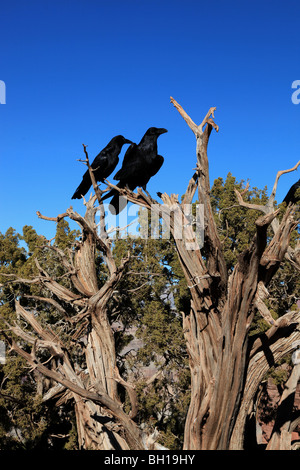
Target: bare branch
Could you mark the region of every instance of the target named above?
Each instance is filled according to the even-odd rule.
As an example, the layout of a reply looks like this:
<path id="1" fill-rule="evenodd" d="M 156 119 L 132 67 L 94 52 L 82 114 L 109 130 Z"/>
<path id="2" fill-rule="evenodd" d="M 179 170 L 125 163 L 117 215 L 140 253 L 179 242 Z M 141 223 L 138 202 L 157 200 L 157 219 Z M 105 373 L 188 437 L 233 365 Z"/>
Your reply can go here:
<path id="1" fill-rule="evenodd" d="M 44 216 L 39 212 L 41 211 L 36 211 L 36 213 L 40 219 L 51 221 L 58 222 L 63 219 L 63 218 L 68 217 L 68 213 L 66 212 L 55 217 L 48 217 Z M 72 207 L 71 208 L 72 210 Z"/>
<path id="2" fill-rule="evenodd" d="M 199 132 L 199 128 L 198 127 L 179 104 L 174 98 L 170 97 L 170 101 L 174 106 L 186 122 L 195 135 Z"/>
<path id="3" fill-rule="evenodd" d="M 23 308 L 17 300 L 15 304 L 16 313 L 22 316 L 32 327 L 37 334 L 45 341 L 52 344 L 52 347 L 57 350 L 57 355 L 62 355 L 62 348 L 64 347 L 61 341 L 48 325 L 46 331 L 37 320 L 35 315 L 34 315 Z"/>
<path id="4" fill-rule="evenodd" d="M 254 302 L 254 304 L 262 316 L 270 325 L 274 325 L 277 326 L 277 323 L 273 318 L 271 314 L 266 306 L 264 302 L 265 299 L 268 298 L 269 294 L 267 290 L 262 281 L 261 280 L 258 284 L 257 291 Z"/>
<path id="5" fill-rule="evenodd" d="M 21 356 L 25 358 L 29 364 L 30 364 L 45 376 L 54 380 L 70 390 L 77 395 L 81 396 L 83 398 L 99 404 L 105 407 L 119 420 L 123 423 L 125 431 L 128 435 L 128 440 L 133 448 L 137 450 L 143 450 L 140 432 L 139 432 L 138 428 L 124 412 L 115 400 L 111 399 L 104 391 L 93 392 L 85 389 L 68 379 L 60 373 L 51 369 L 49 369 L 40 363 L 33 360 L 32 356 L 19 347 L 15 341 L 10 338 L 7 338 L 11 345 L 11 349 L 16 351 Z"/>
<path id="6" fill-rule="evenodd" d="M 287 334 L 287 330 L 294 329 L 290 327 L 295 327 L 294 330 L 300 323 L 300 319 L 299 312 L 295 311 L 290 311 L 276 320 L 276 325 L 274 325 L 270 328 L 262 335 L 257 338 L 253 343 L 251 349 L 249 357 L 250 361 L 255 355 L 255 354 L 265 348 L 268 349 L 271 347 L 272 343 L 283 338 Z"/>
<path id="7" fill-rule="evenodd" d="M 90 298 L 90 305 L 95 305 L 101 302 L 102 307 L 106 304 L 110 297 L 116 284 L 118 283 L 122 275 L 122 274 L 130 259 L 130 255 L 128 252 L 128 256 L 122 260 L 118 268 L 112 273 L 110 278 L 104 285 L 95 295 Z"/>
<path id="8" fill-rule="evenodd" d="M 300 164 L 300 160 L 293 168 L 286 170 L 278 171 L 273 188 L 272 192 L 268 201 L 265 205 L 261 205 L 249 203 L 244 202 L 242 197 L 245 193 L 249 187 L 249 182 L 244 191 L 240 192 L 235 188 L 234 189 L 236 195 L 238 199 L 240 206 L 251 209 L 260 211 L 266 214 L 274 211 L 274 201 L 278 183 L 279 178 L 284 174 L 291 172 L 296 170 Z M 278 230 L 279 222 L 275 217 L 271 224 L 273 229 L 274 233 Z M 285 256 L 292 264 L 293 250 L 289 247 L 287 252 Z"/>
<path id="9" fill-rule="evenodd" d="M 67 313 L 63 307 L 56 301 L 52 298 L 47 298 L 39 296 L 23 294 L 23 297 L 26 298 L 41 301 L 53 305 L 55 308 L 66 316 L 66 319 L 70 320 Z"/>
<path id="10" fill-rule="evenodd" d="M 214 112 L 216 109 L 216 107 L 211 107 L 202 122 L 199 126 L 197 126 L 187 113 L 184 110 L 180 104 L 172 97 L 170 97 L 170 101 L 174 106 L 186 122 L 195 135 L 197 137 L 202 134 L 203 134 L 203 128 L 206 124 L 210 124 L 218 132 L 219 128 L 210 117 L 214 118 Z"/>
<path id="11" fill-rule="evenodd" d="M 90 165 L 88 153 L 86 149 L 87 146 L 84 144 L 82 144 L 86 158 L 85 162 L 88 167 L 90 177 L 92 182 L 93 188 L 97 197 L 99 203 L 101 206 L 101 198 L 103 193 L 100 189 L 97 183 L 95 178 L 94 171 Z"/>
<path id="12" fill-rule="evenodd" d="M 270 196 L 269 201 L 272 205 L 274 202 L 274 201 L 277 189 L 278 182 L 280 177 L 284 174 L 297 170 L 297 169 L 300 164 L 300 159 L 295 166 L 293 168 L 285 170 L 278 171 L 276 176 L 274 184 L 271 195 Z"/>
<path id="13" fill-rule="evenodd" d="M 8 281 L 7 283 L 13 283 L 32 284 L 36 284 L 40 283 L 43 279 L 42 277 L 36 277 L 31 279 L 27 279 L 19 277 L 15 274 L 1 273 L 0 276 L 6 276 L 4 277 L 15 278 L 13 279 Z"/>
<path id="14" fill-rule="evenodd" d="M 294 400 L 293 398 L 295 394 L 297 385 L 300 378 L 300 364 L 296 364 L 293 368 L 290 376 L 285 385 L 280 401 L 278 405 L 277 414 L 273 428 L 272 435 L 265 450 L 291 450 L 291 428 L 290 430 L 292 413 Z"/>
<path id="15" fill-rule="evenodd" d="M 239 202 L 239 205 L 246 208 L 256 210 L 262 212 L 266 214 L 270 211 L 268 210 L 267 210 L 265 205 L 256 204 L 250 203 L 245 202 L 242 197 L 242 195 L 244 195 L 247 189 L 244 190 L 240 193 L 235 187 L 234 190 Z M 278 210 L 277 213 L 279 212 Z"/>
<path id="16" fill-rule="evenodd" d="M 273 326 L 265 333 L 255 340 L 250 353 L 246 379 L 244 388 L 243 399 L 239 411 L 239 415 L 232 436 L 230 450 L 243 448 L 244 430 L 245 422 L 248 415 L 251 403 L 260 383 L 268 370 L 273 365 L 288 354 L 293 351 L 293 344 L 295 340 L 299 340 L 300 330 L 300 312 L 293 311 L 286 314 L 277 320 L 277 327 Z"/>
<path id="17" fill-rule="evenodd" d="M 127 199 L 131 202 L 135 204 L 137 204 L 148 209 L 150 209 L 152 204 L 158 204 L 158 202 L 154 200 L 151 196 L 144 193 L 141 188 L 137 188 L 137 193 L 135 193 L 127 188 L 120 188 L 109 181 L 105 179 L 106 184 L 111 188 L 116 190 L 119 194 Z"/>
<path id="18" fill-rule="evenodd" d="M 137 394 L 135 388 L 133 384 L 126 381 L 121 377 L 119 371 L 117 367 L 115 367 L 115 372 L 114 379 L 119 383 L 124 386 L 128 394 L 130 400 L 131 406 L 131 410 L 129 415 L 131 419 L 133 419 L 137 416 L 138 410 L 138 403 Z"/>
<path id="19" fill-rule="evenodd" d="M 216 109 L 216 107 L 211 107 L 205 117 L 201 124 L 199 126 L 200 131 L 202 131 L 205 124 L 209 124 L 213 127 L 214 127 L 217 132 L 219 131 L 219 127 L 215 124 L 213 120 L 214 118 L 214 112 Z M 210 118 L 211 115 L 213 119 Z"/>
<path id="20" fill-rule="evenodd" d="M 190 204 L 192 201 L 194 196 L 197 189 L 198 177 L 198 171 L 196 171 L 189 182 L 188 186 L 184 195 L 183 202 L 182 200 L 182 205 L 186 204 Z"/>
<path id="21" fill-rule="evenodd" d="M 73 301 L 80 305 L 84 305 L 85 301 L 81 295 L 74 294 L 74 293 L 62 285 L 58 283 L 48 275 L 46 271 L 42 269 L 37 259 L 35 257 L 35 262 L 40 272 L 41 276 L 39 280 L 45 287 L 51 291 L 61 299 L 67 301 Z"/>

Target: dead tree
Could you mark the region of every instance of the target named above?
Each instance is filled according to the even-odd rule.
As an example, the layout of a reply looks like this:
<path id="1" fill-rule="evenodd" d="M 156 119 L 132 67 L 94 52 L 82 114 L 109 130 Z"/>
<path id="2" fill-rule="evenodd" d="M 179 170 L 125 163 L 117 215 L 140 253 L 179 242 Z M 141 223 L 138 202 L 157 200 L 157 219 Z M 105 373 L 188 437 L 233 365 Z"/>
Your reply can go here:
<path id="1" fill-rule="evenodd" d="M 85 449 L 111 450 L 116 449 L 145 449 L 151 440 L 151 436 L 144 435 L 134 421 L 137 413 L 137 401 L 134 385 L 127 382 L 120 376 L 116 360 L 115 340 L 108 313 L 108 303 L 118 283 L 123 275 L 129 260 L 129 255 L 117 266 L 112 254 L 111 241 L 107 235 L 101 210 L 100 229 L 96 225 L 95 216 L 97 209 L 95 205 L 96 199 L 102 197 L 90 168 L 91 176 L 96 195 L 85 201 L 86 211 L 84 218 L 70 207 L 65 213 L 53 218 L 37 213 L 40 218 L 56 222 L 66 217 L 77 222 L 81 230 L 81 239 L 68 254 L 50 243 L 48 247 L 56 252 L 73 288 L 67 288 L 43 269 L 37 259 L 35 260 L 39 275 L 31 279 L 22 279 L 14 275 L 9 282 L 41 286 L 42 290 L 48 292 L 48 296 L 30 296 L 31 299 L 54 306 L 74 328 L 73 339 L 77 340 L 89 328 L 84 347 L 86 369 L 82 370 L 78 365 L 72 363 L 67 346 L 49 325 L 42 327 L 37 307 L 32 312 L 22 306 L 22 299 L 16 302 L 17 317 L 24 320 L 31 327 L 31 331 L 26 330 L 17 323 L 6 325 L 14 335 L 5 334 L 12 350 L 27 360 L 34 370 L 51 380 L 55 385 L 45 393 L 43 400 L 63 396 L 59 401 L 73 399 L 75 406 L 79 447 Z M 96 271 L 95 256 L 98 248 L 107 262 L 108 280 L 99 287 Z M 125 412 L 118 391 L 118 383 L 126 389 L 131 405 L 130 413 Z M 39 361 L 39 350 L 47 350 L 51 356 L 46 365 Z M 19 340 L 25 341 L 31 348 L 31 354 L 22 348 Z M 77 313 L 70 317 L 63 306 L 67 304 Z M 85 161 L 90 169 L 86 147 L 83 146 L 87 157 Z"/>
<path id="2" fill-rule="evenodd" d="M 168 224 L 191 295 L 191 307 L 188 315 L 183 315 L 183 328 L 190 361 L 191 377 L 191 399 L 185 425 L 184 450 L 242 449 L 245 425 L 255 394 L 264 375 L 270 366 L 293 349 L 292 343 L 300 338 L 300 312 L 289 312 L 274 323 L 264 301 L 268 295 L 268 285 L 285 258 L 300 270 L 300 248 L 292 249 L 289 245 L 291 234 L 297 224 L 292 206 L 288 207 L 280 223 L 273 205 L 278 179 L 282 172 L 278 173 L 270 199 L 266 206 L 254 206 L 244 202 L 241 194 L 237 193 L 239 204 L 260 211 L 264 214 L 256 220 L 256 234 L 250 246 L 241 254 L 233 271 L 228 272 L 210 201 L 210 187 L 207 148 L 212 129 L 219 130 L 213 119 L 215 108 L 211 108 L 200 125 L 196 125 L 177 102 L 171 97 L 171 101 L 192 130 L 196 138 L 197 166 L 180 204 L 176 195 L 160 194 L 161 204 L 139 188 L 136 194 L 107 182 L 129 200 L 157 214 Z M 75 290 L 67 289 L 49 276 L 38 264 L 39 276 L 29 281 L 14 279 L 18 282 L 39 283 L 59 299 L 77 305 L 80 310 L 74 319 L 78 324 L 87 318 L 92 324 L 86 348 L 87 381 L 82 371 L 76 371 L 69 360 L 67 349 L 50 328 L 42 328 L 37 317 L 24 309 L 20 303 L 16 304 L 17 313 L 31 325 L 36 334 L 30 334 L 16 325 L 8 325 L 13 333 L 32 346 L 30 355 L 9 337 L 11 348 L 24 357 L 36 369 L 59 384 L 48 392 L 48 396 L 62 390 L 75 401 L 80 444 L 84 448 L 111 449 L 149 449 L 150 436 L 144 436 L 134 420 L 137 412 L 137 405 L 134 386 L 121 378 L 116 365 L 114 339 L 107 313 L 108 301 L 128 262 L 128 258 L 116 267 L 104 229 L 103 217 L 100 237 L 96 231 L 94 203 L 97 197 L 101 207 L 101 193 L 90 169 L 90 173 L 96 195 L 86 203 L 86 213 L 84 218 L 71 209 L 54 220 L 67 216 L 81 225 L 82 239 L 71 258 L 58 252 Z M 204 206 L 204 244 L 199 246 L 191 221 L 183 208 L 191 203 L 198 190 L 198 202 Z M 271 324 L 265 335 L 251 344 L 248 335 L 256 310 Z M 107 281 L 99 290 L 94 261 L 96 248 L 100 249 L 106 258 L 109 274 Z M 38 361 L 36 353 L 39 348 L 47 348 L 57 360 L 56 367 L 48 367 Z M 130 414 L 125 413 L 118 395 L 117 382 L 125 387 L 131 402 Z M 275 233 L 271 241 L 267 237 L 267 229 L 271 225 Z M 106 416 L 111 420 L 104 425 L 95 416 Z M 43 301 L 53 301 L 51 295 Z M 86 162 L 90 168 L 86 148 Z"/>
<path id="3" fill-rule="evenodd" d="M 210 186 L 207 147 L 212 130 L 220 130 L 214 121 L 215 108 L 211 108 L 200 125 L 196 125 L 179 104 L 171 97 L 173 104 L 195 135 L 197 143 L 197 168 L 189 183 L 181 203 L 176 195 L 159 194 L 164 204 L 160 204 L 149 195 L 140 190 L 135 194 L 110 184 L 131 201 L 158 213 L 169 224 L 179 258 L 191 295 L 191 309 L 189 315 L 183 315 L 183 327 L 190 360 L 191 378 L 191 400 L 185 426 L 184 448 L 193 450 L 242 449 L 245 425 L 255 394 L 264 375 L 271 365 L 293 350 L 292 343 L 300 337 L 300 311 L 288 313 L 275 322 L 264 301 L 268 296 L 268 286 L 272 278 L 285 258 L 300 271 L 300 245 L 293 250 L 289 245 L 291 234 L 299 222 L 294 219 L 294 207 L 288 206 L 280 224 L 277 218 L 279 211 L 274 210 L 274 201 L 279 177 L 283 174 L 296 169 L 300 162 L 292 169 L 278 172 L 271 196 L 266 206 L 244 203 L 241 193 L 236 192 L 239 204 L 247 208 L 261 211 L 263 215 L 256 220 L 256 234 L 250 246 L 241 254 L 233 271 L 228 274 L 220 239 L 214 219 L 210 199 Z M 204 207 L 204 221 L 205 227 L 204 246 L 200 248 L 190 222 L 185 215 L 184 205 L 191 203 L 197 190 L 198 200 Z M 264 337 L 250 344 L 248 335 L 256 311 L 271 325 Z M 267 229 L 271 224 L 274 234 L 272 241 L 267 240 Z M 184 227 L 183 236 L 177 238 L 178 226 Z M 197 248 L 190 250 L 191 241 Z"/>

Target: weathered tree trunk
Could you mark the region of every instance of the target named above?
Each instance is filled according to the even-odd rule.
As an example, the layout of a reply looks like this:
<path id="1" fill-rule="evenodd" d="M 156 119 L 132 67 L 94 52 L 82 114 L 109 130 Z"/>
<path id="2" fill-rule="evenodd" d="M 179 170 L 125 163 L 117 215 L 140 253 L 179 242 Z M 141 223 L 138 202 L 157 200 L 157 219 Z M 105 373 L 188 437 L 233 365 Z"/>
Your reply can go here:
<path id="1" fill-rule="evenodd" d="M 293 169 L 279 172 L 269 201 L 266 207 L 244 203 L 241 194 L 237 193 L 239 204 L 250 209 L 260 210 L 264 214 L 256 222 L 256 235 L 251 245 L 239 258 L 233 272 L 228 274 L 221 244 L 214 219 L 210 201 L 209 168 L 207 154 L 207 147 L 212 128 L 218 131 L 218 127 L 213 120 L 215 108 L 211 108 L 201 124 L 197 126 L 178 103 L 171 97 L 171 101 L 194 133 L 197 140 L 197 167 L 196 172 L 191 179 L 181 204 L 176 195 L 160 194 L 164 204 L 159 206 L 157 202 L 140 190 L 137 195 L 124 190 L 119 191 L 131 201 L 158 212 L 167 223 L 171 212 L 170 228 L 185 277 L 191 293 L 191 310 L 189 315 L 183 316 L 183 327 L 190 360 L 191 378 L 191 399 L 186 421 L 185 430 L 184 449 L 197 450 L 234 449 L 242 449 L 245 421 L 251 401 L 268 364 L 264 357 L 256 362 L 262 352 L 259 347 L 255 349 L 249 347 L 248 334 L 256 308 L 271 327 L 270 344 L 275 352 L 279 348 L 281 357 L 290 351 L 290 342 L 285 340 L 286 327 L 291 326 L 289 333 L 293 339 L 299 338 L 299 331 L 294 325 L 299 325 L 300 315 L 295 314 L 275 323 L 264 302 L 268 295 L 267 287 L 285 256 L 299 269 L 299 253 L 289 247 L 290 236 L 298 223 L 293 219 L 293 209 L 289 206 L 280 225 L 276 217 L 279 211 L 274 211 L 273 205 L 278 179 L 281 174 L 296 169 L 300 162 Z M 197 189 L 199 202 L 204 205 L 204 223 L 205 227 L 204 246 L 200 247 L 190 223 L 185 216 L 184 206 L 191 203 Z M 267 229 L 271 223 L 275 233 L 273 239 L 267 244 Z M 183 237 L 177 237 L 178 227 L 184 227 Z M 242 405 L 246 398 L 246 410 Z M 238 413 L 243 409 L 243 417 Z M 253 370 L 252 364 L 258 366 Z"/>
<path id="2" fill-rule="evenodd" d="M 300 365 L 299 363 L 293 367 L 291 374 L 286 384 L 281 398 L 278 407 L 277 415 L 270 440 L 267 446 L 267 450 L 291 450 L 292 419 L 294 400 L 297 385 L 300 379 Z"/>
<path id="3" fill-rule="evenodd" d="M 247 356 L 247 370 L 242 399 L 235 425 L 231 438 L 230 445 L 230 449 L 235 450 L 243 449 L 244 443 L 244 432 L 248 416 L 252 413 L 254 399 L 261 383 L 265 375 L 271 367 L 280 361 L 284 356 L 293 351 L 293 343 L 299 336 L 300 311 L 294 311 L 286 314 L 277 320 L 277 325 L 270 328 L 267 333 L 253 343 L 249 349 Z"/>
<path id="4" fill-rule="evenodd" d="M 204 205 L 205 231 L 204 253 L 206 264 L 199 262 L 200 257 L 199 252 L 186 253 L 183 243 L 175 241 L 188 283 L 192 278 L 200 281 L 191 288 L 192 300 L 190 315 L 184 319 L 184 327 L 190 359 L 192 376 L 191 387 L 192 396 L 186 423 L 184 449 L 229 449 L 243 395 L 249 355 L 248 334 L 256 307 L 265 318 L 272 318 L 263 302 L 267 295 L 267 287 L 287 252 L 291 233 L 297 224 L 292 217 L 291 209 L 288 209 L 271 242 L 267 246 L 267 229 L 278 213 L 268 207 L 259 209 L 266 213 L 256 221 L 257 233 L 250 247 L 241 255 L 232 273 L 228 276 L 221 246 L 211 208 L 209 195 L 210 189 L 207 152 L 208 139 L 213 127 L 218 131 L 217 127 L 210 117 L 215 111 L 211 109 L 200 126 L 196 126 L 176 102 L 172 99 L 173 103 L 195 134 L 197 143 L 198 199 Z M 287 351 L 289 346 L 285 345 L 283 349 Z M 256 375 L 261 374 L 258 368 Z"/>
<path id="5" fill-rule="evenodd" d="M 52 299 L 52 295 L 77 310 L 77 314 L 71 317 L 66 316 L 66 320 L 76 325 L 76 331 L 73 335 L 74 340 L 84 337 L 83 345 L 85 356 L 86 370 L 82 370 L 71 363 L 67 348 L 50 327 L 43 328 L 38 319 L 38 315 L 33 314 L 22 307 L 19 301 L 15 304 L 18 317 L 23 317 L 31 326 L 35 334 L 30 334 L 19 327 L 8 325 L 13 332 L 32 346 L 31 355 L 24 351 L 12 338 L 8 338 L 12 349 L 22 356 L 42 374 L 60 384 L 46 393 L 45 400 L 65 390 L 65 399 L 74 399 L 79 445 L 83 449 L 111 450 L 116 449 L 144 449 L 146 440 L 133 420 L 137 410 L 134 386 L 121 379 L 117 367 L 114 337 L 108 316 L 107 304 L 128 263 L 129 258 L 123 259 L 117 268 L 111 252 L 110 242 L 101 223 L 100 234 L 95 221 L 96 209 L 94 205 L 95 197 L 86 202 L 86 213 L 84 218 L 71 209 L 56 218 L 47 218 L 38 213 L 41 218 L 57 221 L 67 216 L 78 223 L 82 231 L 81 241 L 77 245 L 75 250 L 68 255 L 54 246 L 49 247 L 57 252 L 65 269 L 71 280 L 74 288 L 72 291 L 60 284 L 45 271 L 36 260 L 39 276 L 33 280 L 18 279 L 20 282 L 40 285 L 49 292 L 49 297 L 29 296 L 32 298 L 49 303 L 59 308 L 61 312 L 66 313 L 62 305 Z M 98 286 L 95 264 L 96 248 L 101 250 L 106 259 L 109 276 L 104 285 Z M 37 360 L 35 352 L 39 349 L 48 349 L 56 361 L 56 366 L 46 367 Z M 130 415 L 126 414 L 118 394 L 117 383 L 121 383 L 128 391 L 132 406 Z"/>

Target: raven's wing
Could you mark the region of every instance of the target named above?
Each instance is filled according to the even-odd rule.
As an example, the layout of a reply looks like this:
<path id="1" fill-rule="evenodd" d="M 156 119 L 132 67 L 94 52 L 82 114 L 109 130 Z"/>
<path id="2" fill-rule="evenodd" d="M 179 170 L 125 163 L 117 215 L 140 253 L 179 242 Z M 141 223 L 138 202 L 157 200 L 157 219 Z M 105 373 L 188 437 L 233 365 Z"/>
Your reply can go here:
<path id="1" fill-rule="evenodd" d="M 300 178 L 297 182 L 292 185 L 292 187 L 291 187 L 283 200 L 283 202 L 286 202 L 287 206 L 290 202 L 294 203 L 297 202 L 298 198 L 296 195 L 296 191 L 300 188 Z"/>
<path id="2" fill-rule="evenodd" d="M 104 180 L 103 179 L 108 177 L 115 168 L 118 162 L 118 156 L 115 160 L 109 159 L 109 154 L 103 149 L 95 158 L 92 163 L 90 167 L 94 170 L 94 174 L 96 181 Z M 87 193 L 92 184 L 89 172 L 87 169 L 82 178 L 82 180 L 72 197 L 72 199 L 79 199 Z"/>
<path id="3" fill-rule="evenodd" d="M 164 163 L 164 159 L 161 155 L 157 155 L 152 164 L 150 169 L 149 170 L 150 177 L 154 176 L 159 170 L 163 164 Z"/>
<path id="4" fill-rule="evenodd" d="M 293 188 L 290 188 L 290 189 L 283 200 L 283 202 L 284 202 L 288 205 L 291 200 L 293 196 Z"/>
<path id="5" fill-rule="evenodd" d="M 92 183 L 89 172 L 87 169 L 82 178 L 82 180 L 72 197 L 72 199 L 79 199 L 86 194 L 90 187 L 91 187 Z M 106 177 L 104 171 L 106 169 L 107 165 L 106 159 L 98 159 L 96 162 L 96 157 L 91 166 L 94 171 L 94 175 L 97 182 L 98 181 Z"/>
<path id="6" fill-rule="evenodd" d="M 107 177 L 113 172 L 117 165 L 119 161 L 119 159 L 118 155 L 114 155 L 110 152 L 109 148 L 108 151 L 104 151 L 100 152 L 100 154 L 96 156 L 91 166 L 94 171 L 94 174 L 97 181 L 102 180 Z"/>
<path id="7" fill-rule="evenodd" d="M 114 177 L 115 180 L 122 180 L 126 181 L 131 179 L 134 175 L 143 165 L 143 163 L 139 154 L 138 147 L 135 143 L 130 145 L 126 152 L 124 157 L 122 166 L 120 170 L 116 174 Z"/>
<path id="8" fill-rule="evenodd" d="M 91 166 L 94 170 L 98 168 L 103 170 L 107 167 L 108 163 L 108 152 L 102 150 L 95 158 L 92 163 Z"/>
<path id="9" fill-rule="evenodd" d="M 80 184 L 77 188 L 72 197 L 72 199 L 79 199 L 86 194 L 89 189 L 90 188 L 92 183 L 90 177 L 88 169 L 83 176 Z"/>

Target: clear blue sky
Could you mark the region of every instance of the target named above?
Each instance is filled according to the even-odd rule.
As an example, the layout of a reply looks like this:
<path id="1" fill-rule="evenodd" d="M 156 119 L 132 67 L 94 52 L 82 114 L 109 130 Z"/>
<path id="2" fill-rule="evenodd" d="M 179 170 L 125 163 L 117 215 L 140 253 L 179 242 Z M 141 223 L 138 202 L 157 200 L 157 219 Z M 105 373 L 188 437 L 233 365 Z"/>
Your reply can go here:
<path id="1" fill-rule="evenodd" d="M 159 137 L 159 151 L 165 158 L 164 166 L 148 185 L 148 190 L 155 196 L 157 191 L 183 193 L 195 166 L 195 137 L 168 99 L 172 96 L 184 107 L 196 123 L 200 123 L 210 106 L 216 106 L 215 120 L 220 127 L 219 133 L 212 132 L 209 147 L 211 181 L 230 172 L 239 180 L 249 178 L 252 186 L 272 188 L 277 171 L 292 167 L 300 158 L 300 106 L 292 103 L 292 82 L 300 78 L 300 2 L 288 0 L 207 1 L 199 0 L 18 0 L 2 0 L 0 35 L 1 52 L 0 77 L 6 84 L 6 105 L 0 105 L 0 232 L 5 232 L 10 225 L 20 232 L 25 224 L 33 226 L 40 233 L 50 238 L 56 224 L 39 220 L 36 215 L 37 210 L 48 216 L 54 216 L 65 211 L 72 204 L 77 211 L 84 213 L 82 201 L 70 201 L 86 167 L 76 159 L 83 157 L 82 143 L 87 144 L 91 161 L 115 134 L 122 134 L 137 143 L 149 126 L 166 127 L 169 132 Z M 278 200 L 283 198 L 289 186 L 299 178 L 299 171 L 281 178 L 277 194 Z"/>

